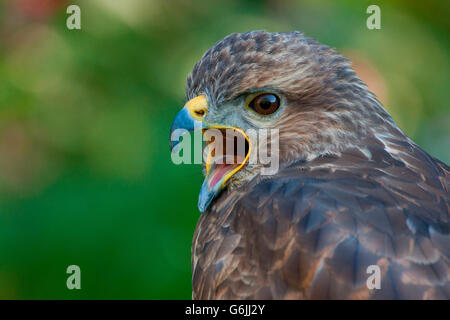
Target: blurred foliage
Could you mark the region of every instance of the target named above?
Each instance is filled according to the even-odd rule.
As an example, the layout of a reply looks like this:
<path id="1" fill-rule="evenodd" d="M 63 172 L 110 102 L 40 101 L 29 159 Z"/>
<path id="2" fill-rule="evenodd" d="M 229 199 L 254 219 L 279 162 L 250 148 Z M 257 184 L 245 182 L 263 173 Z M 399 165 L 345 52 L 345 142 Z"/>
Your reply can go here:
<path id="1" fill-rule="evenodd" d="M 193 232 L 199 215 L 196 205 L 202 179 L 200 166 L 175 166 L 170 160 L 168 131 L 173 117 L 183 104 L 185 79 L 195 63 L 208 48 L 229 33 L 260 29 L 271 31 L 300 30 L 324 43 L 335 47 L 355 62 L 355 69 L 381 99 L 401 128 L 428 152 L 448 163 L 450 159 L 449 64 L 449 1 L 443 1 L 278 1 L 96 0 L 72 1 L 81 7 L 82 29 L 70 31 L 66 27 L 68 1 L 10 0 L 0 2 L 0 298 L 48 299 L 95 298 L 140 299 L 191 298 L 190 248 Z M 72 264 L 80 265 L 82 273 L 82 290 L 69 291 L 66 287 L 66 267 Z M 366 8 L 373 3 L 381 5 L 382 30 L 366 29 Z"/>

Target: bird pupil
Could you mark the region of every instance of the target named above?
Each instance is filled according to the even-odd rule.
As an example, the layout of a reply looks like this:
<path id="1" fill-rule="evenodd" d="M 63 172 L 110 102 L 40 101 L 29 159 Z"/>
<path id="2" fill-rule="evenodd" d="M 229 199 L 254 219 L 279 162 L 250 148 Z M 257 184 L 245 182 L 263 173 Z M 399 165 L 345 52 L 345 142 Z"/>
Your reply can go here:
<path id="1" fill-rule="evenodd" d="M 268 115 L 274 113 L 278 108 L 280 104 L 280 100 L 279 99 L 276 95 L 272 94 L 261 94 L 252 100 L 249 105 L 250 108 L 263 115 Z"/>
<path id="2" fill-rule="evenodd" d="M 265 100 L 267 101 L 262 101 L 261 106 L 263 109 L 266 109 L 270 108 L 271 103 L 269 102 L 271 101 L 269 101 Z"/>
<path id="3" fill-rule="evenodd" d="M 272 103 L 274 103 L 276 99 L 275 96 L 271 95 L 267 95 L 263 96 L 260 102 L 260 107 L 263 109 L 269 109 L 271 107 Z"/>

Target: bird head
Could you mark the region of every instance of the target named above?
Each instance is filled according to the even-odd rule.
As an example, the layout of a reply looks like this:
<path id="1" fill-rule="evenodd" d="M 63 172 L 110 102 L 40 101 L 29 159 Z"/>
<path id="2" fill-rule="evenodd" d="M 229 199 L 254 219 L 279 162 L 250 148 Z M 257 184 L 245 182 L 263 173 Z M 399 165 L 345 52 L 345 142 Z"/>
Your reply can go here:
<path id="1" fill-rule="evenodd" d="M 250 139 L 248 131 L 257 132 L 277 129 L 277 160 L 281 169 L 294 161 L 310 161 L 322 156 L 335 155 L 350 147 L 364 148 L 364 138 L 376 133 L 389 132 L 396 127 L 389 115 L 350 67 L 350 63 L 333 49 L 305 36 L 300 32 L 272 33 L 261 31 L 253 31 L 240 34 L 229 35 L 217 43 L 204 54 L 187 79 L 186 103 L 173 122 L 171 132 L 177 129 L 200 130 L 206 135 L 209 130 L 231 131 L 244 142 L 243 154 L 238 155 L 236 150 L 225 150 L 219 157 L 230 156 L 236 160 L 231 164 L 216 164 L 214 159 L 218 157 L 208 150 L 204 166 L 205 180 L 200 191 L 199 208 L 201 212 L 207 209 L 213 199 L 226 187 L 231 188 L 244 184 L 259 174 L 268 165 L 257 161 L 250 162 L 251 157 L 258 159 L 258 150 L 269 147 L 267 139 Z"/>

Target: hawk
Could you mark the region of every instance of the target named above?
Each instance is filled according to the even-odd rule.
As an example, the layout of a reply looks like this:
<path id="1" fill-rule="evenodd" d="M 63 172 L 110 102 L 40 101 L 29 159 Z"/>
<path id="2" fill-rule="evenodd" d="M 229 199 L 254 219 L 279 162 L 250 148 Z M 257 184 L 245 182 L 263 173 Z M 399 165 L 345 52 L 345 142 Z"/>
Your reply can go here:
<path id="1" fill-rule="evenodd" d="M 245 159 L 232 164 L 216 164 L 209 155 L 204 166 L 206 177 L 200 192 L 199 207 L 201 214 L 194 234 L 192 246 L 192 282 L 194 299 L 450 299 L 450 275 L 449 166 L 429 155 L 404 134 L 381 104 L 350 67 L 350 62 L 333 49 L 305 36 L 301 32 L 271 33 L 261 30 L 226 36 L 204 54 L 187 79 L 186 104 L 174 120 L 171 131 L 182 128 L 189 130 L 231 129 L 246 138 Z M 278 129 L 279 170 L 273 175 L 262 175 L 261 170 L 266 164 L 249 162 L 248 157 L 263 145 L 253 146 L 245 133 L 249 129 Z M 379 285 L 370 286 L 370 276 L 378 276 Z M 236 156 L 235 151 L 229 148 L 221 156 Z"/>

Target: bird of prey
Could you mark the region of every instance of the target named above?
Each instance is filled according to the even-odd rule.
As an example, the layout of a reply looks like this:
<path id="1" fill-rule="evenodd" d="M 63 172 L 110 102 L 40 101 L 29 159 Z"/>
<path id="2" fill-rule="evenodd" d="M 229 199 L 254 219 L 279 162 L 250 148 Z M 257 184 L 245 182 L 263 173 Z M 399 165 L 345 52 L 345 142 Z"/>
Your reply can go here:
<path id="1" fill-rule="evenodd" d="M 192 242 L 192 282 L 194 299 L 450 299 L 450 271 L 449 166 L 429 155 L 402 132 L 382 105 L 350 67 L 350 62 L 331 48 L 305 36 L 301 32 L 271 33 L 262 30 L 228 35 L 204 54 L 187 79 L 186 104 L 174 119 L 171 131 L 181 128 L 189 130 L 232 129 L 244 136 L 247 142 L 245 160 L 231 165 L 217 165 L 208 156 L 205 165 L 205 181 L 200 191 L 199 206 L 201 213 Z M 262 145 L 252 146 L 245 133 L 250 129 L 278 129 L 279 170 L 273 175 L 261 175 L 262 163 L 250 163 L 247 158 Z M 223 152 L 233 157 L 235 150 L 229 149 Z"/>

